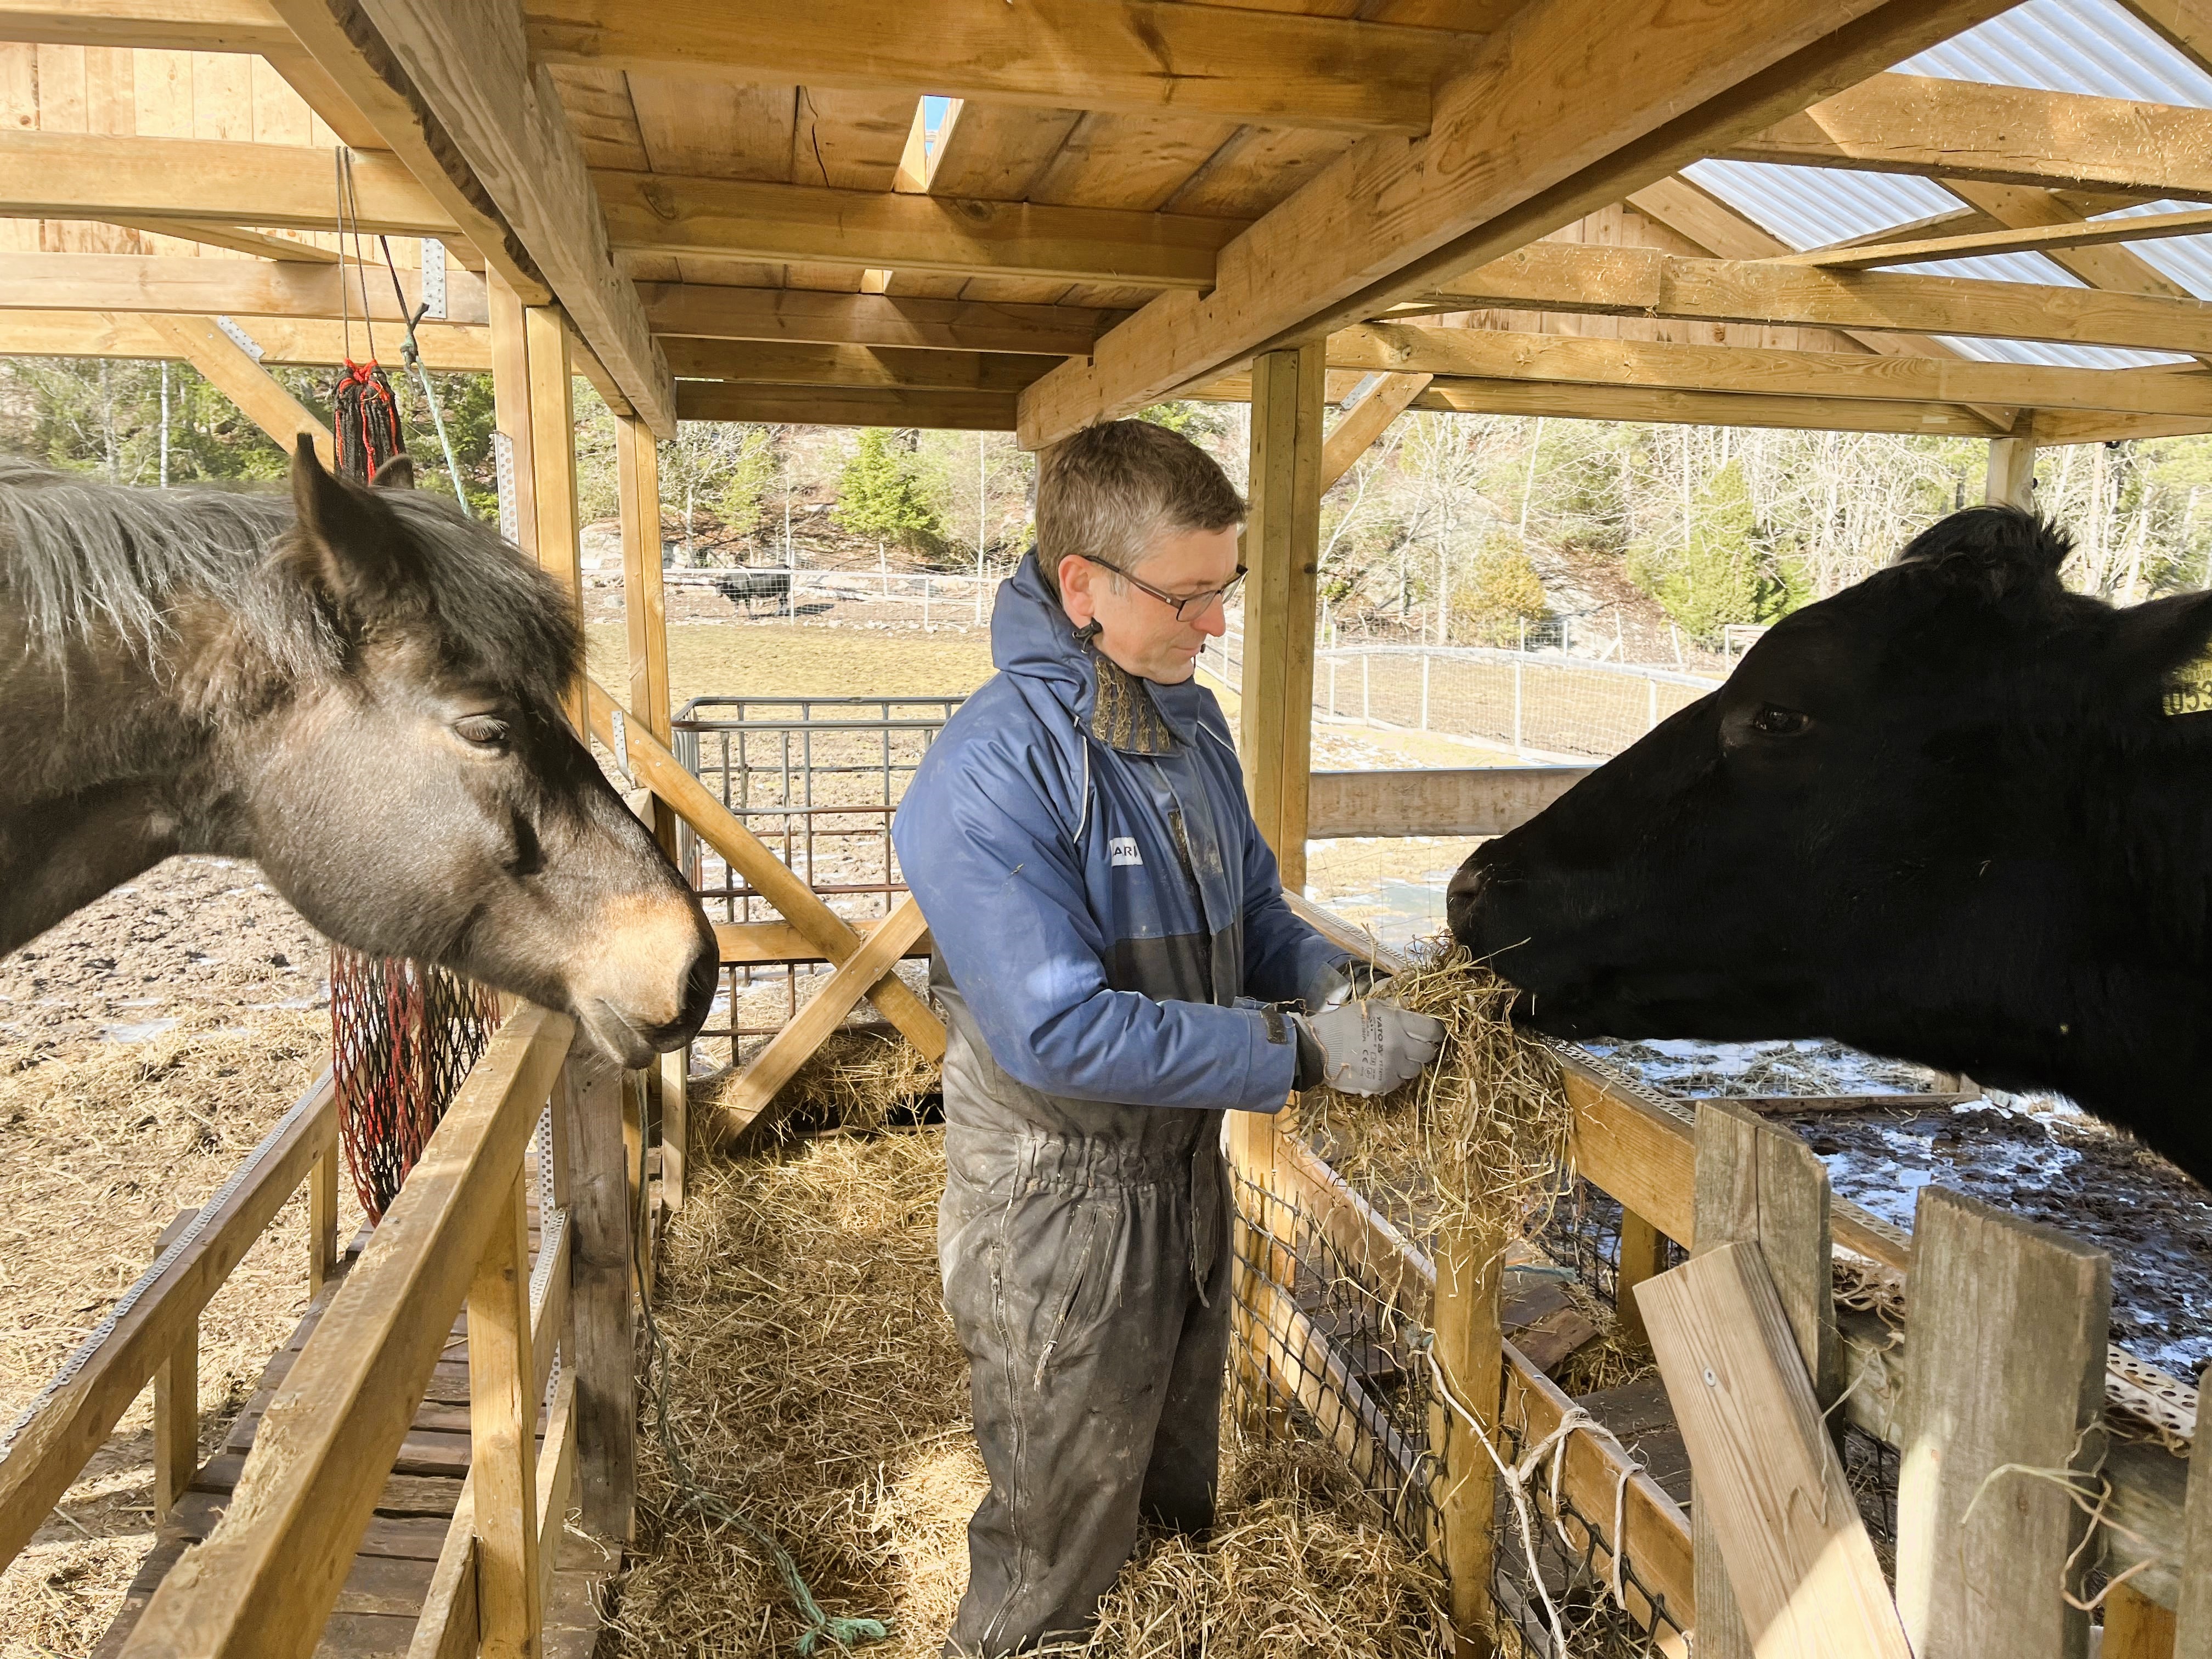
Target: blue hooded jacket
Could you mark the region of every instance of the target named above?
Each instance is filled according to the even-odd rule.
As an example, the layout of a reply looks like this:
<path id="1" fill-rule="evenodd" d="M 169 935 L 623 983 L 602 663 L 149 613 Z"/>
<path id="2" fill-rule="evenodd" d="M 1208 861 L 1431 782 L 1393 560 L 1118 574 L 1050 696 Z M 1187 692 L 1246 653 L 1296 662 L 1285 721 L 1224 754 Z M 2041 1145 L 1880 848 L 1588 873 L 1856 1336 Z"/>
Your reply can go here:
<path id="1" fill-rule="evenodd" d="M 1085 1107 L 1277 1109 L 1294 1085 L 1297 1046 L 1283 1021 L 1249 1001 L 1319 1000 L 1337 985 L 1345 954 L 1296 917 L 1282 896 L 1276 860 L 1254 824 L 1228 726 L 1213 696 L 1194 682 L 1166 686 L 1131 677 L 1082 642 L 1030 556 L 998 592 L 991 629 L 996 675 L 958 710 L 927 754 L 896 814 L 892 834 L 903 874 L 927 917 L 937 953 L 932 978 L 948 1013 L 947 1113 L 957 1127 L 985 1102 L 994 1123 L 1081 1137 L 1123 1134 L 1150 1141 L 1153 1115 Z"/>

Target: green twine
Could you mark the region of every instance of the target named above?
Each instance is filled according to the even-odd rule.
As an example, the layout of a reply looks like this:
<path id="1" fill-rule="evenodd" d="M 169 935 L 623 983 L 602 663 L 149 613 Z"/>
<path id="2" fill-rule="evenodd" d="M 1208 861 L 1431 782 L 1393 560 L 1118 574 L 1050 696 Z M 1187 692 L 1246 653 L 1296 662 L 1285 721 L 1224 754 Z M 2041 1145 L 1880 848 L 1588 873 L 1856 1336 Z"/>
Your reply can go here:
<path id="1" fill-rule="evenodd" d="M 678 1446 L 668 1418 L 666 1386 L 671 1367 L 668 1348 L 657 1324 L 649 1297 L 640 1297 L 653 1358 L 647 1382 L 654 1401 L 655 1426 L 663 1453 L 685 1504 L 716 1523 L 735 1526 L 770 1554 L 789 1598 L 808 1626 L 795 1641 L 796 1652 L 804 1659 L 814 1654 L 823 1638 L 842 1650 L 886 1640 L 891 1632 L 886 1621 L 866 1618 L 830 1617 L 823 1613 L 790 1554 L 773 1536 L 703 1484 Z M 643 1135 L 640 1135 L 640 1189 L 644 1181 Z M 633 1255 L 635 1259 L 642 1242 L 633 1229 Z M 644 1267 L 640 1263 L 640 1282 L 644 1283 Z"/>

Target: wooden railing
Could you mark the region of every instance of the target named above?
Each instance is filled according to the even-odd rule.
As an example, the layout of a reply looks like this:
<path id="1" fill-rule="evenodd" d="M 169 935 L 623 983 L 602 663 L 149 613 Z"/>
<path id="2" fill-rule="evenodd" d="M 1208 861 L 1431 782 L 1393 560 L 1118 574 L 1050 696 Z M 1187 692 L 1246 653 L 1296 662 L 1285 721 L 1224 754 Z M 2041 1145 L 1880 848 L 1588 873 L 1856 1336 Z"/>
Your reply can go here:
<path id="1" fill-rule="evenodd" d="M 2106 1411 L 2134 1420 L 2140 1432 L 2112 1437 L 2102 1461 L 2103 1509 L 2084 1560 L 2125 1583 L 2115 1595 L 2115 1607 L 2178 1605 L 2191 1467 L 2160 1443 L 2191 1438 L 2196 1419 L 2196 1391 L 2115 1348 L 2106 1356 Z M 1624 1240 L 1670 1238 L 1686 1250 L 1697 1248 L 1697 1120 L 1691 1110 L 1614 1075 L 1572 1045 L 1556 1044 L 1572 1114 L 1569 1156 L 1575 1173 L 1623 1204 Z M 1417 1323 L 1434 1324 L 1435 1267 L 1297 1142 L 1285 1138 L 1269 1150 L 1263 1177 L 1311 1214 L 1331 1218 L 1346 1260 L 1400 1263 L 1376 1269 L 1377 1285 Z M 1894 1328 L 1874 1314 L 1838 1309 L 1844 1417 L 1881 1440 L 1900 1443 L 1906 1410 L 1904 1351 Z M 1690 1529 L 1682 1510 L 1641 1476 L 1632 1478 L 1624 1504 L 1628 1558 L 1686 1623 L 1695 1613 Z M 1610 1518 L 1626 1464 L 1605 1441 L 1579 1434 L 1567 1443 L 1561 1485 L 1611 1553 Z M 1913 1265 L 1913 1237 L 1846 1200 L 1831 1196 L 1829 1231 L 1834 1246 L 1903 1276 Z M 1538 1440 L 1555 1426 L 1570 1402 L 1508 1343 L 1504 1344 L 1504 1409 Z M 1327 911 L 1292 897 L 1293 908 L 1331 939 L 1388 969 L 1403 965 L 1393 954 Z M 1624 1247 L 1618 1295 L 1624 1315 L 1634 1307 L 1635 1285 L 1659 1267 L 1659 1251 Z"/>
<path id="2" fill-rule="evenodd" d="M 457 1095 L 403 1188 L 266 1407 L 228 1509 L 206 1540 L 186 1553 L 155 1593 L 123 1650 L 135 1659 L 184 1655 L 276 1659 L 312 1654 L 460 1308 L 468 1306 L 472 1497 L 441 1570 L 446 1592 L 434 1651 L 533 1652 L 542 1626 L 548 1538 L 557 1534 L 576 1457 L 580 1401 L 594 1382 L 585 1365 L 565 1370 L 542 1454 L 535 1448 L 539 1403 L 564 1312 L 574 1304 L 563 1263 L 596 1259 L 609 1241 L 585 1237 L 575 1213 L 560 1206 L 543 1217 L 535 1294 L 527 1249 L 524 1154 L 551 1099 L 556 1189 L 567 1185 L 561 1148 L 592 1110 L 569 1111 L 571 1090 L 556 1090 L 574 1029 L 567 1017 L 526 1006 L 508 1017 Z M 614 1269 L 627 1281 L 626 1232 Z M 627 1186 L 619 1160 L 611 1179 Z M 630 1370 L 626 1331 L 621 1369 Z M 619 1155 L 619 1115 L 611 1138 Z"/>
<path id="3" fill-rule="evenodd" d="M 319 1290 L 336 1264 L 337 1122 L 333 1079 L 327 1072 L 283 1116 L 205 1206 L 180 1216 L 164 1234 L 155 1261 L 71 1355 L 0 1446 L 0 1568 L 22 1549 L 149 1381 L 157 1382 L 155 1499 L 161 1516 L 182 1495 L 197 1468 L 197 1328 L 204 1309 L 303 1182 L 310 1186 L 309 1292 Z"/>

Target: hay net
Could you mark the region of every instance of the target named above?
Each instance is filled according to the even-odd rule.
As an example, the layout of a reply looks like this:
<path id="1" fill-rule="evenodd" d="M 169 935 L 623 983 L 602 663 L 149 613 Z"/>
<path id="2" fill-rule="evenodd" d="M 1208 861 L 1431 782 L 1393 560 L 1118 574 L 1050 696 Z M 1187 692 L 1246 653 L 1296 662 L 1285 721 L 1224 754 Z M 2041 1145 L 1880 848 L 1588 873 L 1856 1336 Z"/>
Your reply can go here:
<path id="1" fill-rule="evenodd" d="M 501 1020 L 496 994 L 436 966 L 405 959 L 372 957 L 334 944 L 331 978 L 334 1072 L 346 1166 L 360 1200 L 372 1224 L 380 1219 Z"/>
<path id="2" fill-rule="evenodd" d="M 1236 1170 L 1237 1351 L 1231 1365 L 1242 1414 L 1332 1447 L 1416 1548 L 1435 1550 L 1444 1474 L 1430 1447 L 1444 1411 L 1430 1354 L 1431 1251 L 1448 1231 L 1504 1259 L 1506 1297 L 1540 1277 L 1564 1280 L 1603 1327 L 1611 1327 L 1610 1281 L 1618 1249 L 1619 1212 L 1606 1217 L 1566 1168 L 1569 1111 L 1556 1056 L 1508 1021 L 1514 988 L 1459 950 L 1439 948 L 1422 955 L 1389 982 L 1389 998 L 1446 1022 L 1445 1046 L 1431 1070 L 1390 1095 L 1367 1101 L 1316 1091 L 1302 1097 L 1296 1133 L 1346 1184 L 1349 1195 L 1402 1235 L 1403 1250 L 1377 1247 L 1374 1231 L 1346 1226 L 1346 1205 L 1243 1168 Z M 1534 1461 L 1518 1486 L 1530 1522 L 1524 1529 L 1501 1482 L 1491 1586 L 1495 1639 L 1507 1654 L 1638 1656 L 1676 1650 L 1684 1623 L 1613 1545 L 1619 1529 L 1610 1502 L 1591 1515 L 1553 1475 L 1556 1444 L 1509 1413 L 1496 1449 L 1508 1467 Z M 1570 1395 L 1624 1382 L 1632 1368 L 1608 1336 L 1595 1373 L 1566 1382 Z"/>

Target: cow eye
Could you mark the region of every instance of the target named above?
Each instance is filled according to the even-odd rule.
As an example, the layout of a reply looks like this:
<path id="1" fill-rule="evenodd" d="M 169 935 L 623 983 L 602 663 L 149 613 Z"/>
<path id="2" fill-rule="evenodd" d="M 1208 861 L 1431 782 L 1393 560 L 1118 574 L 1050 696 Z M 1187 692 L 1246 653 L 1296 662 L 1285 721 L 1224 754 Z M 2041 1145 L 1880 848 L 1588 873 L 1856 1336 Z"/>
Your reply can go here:
<path id="1" fill-rule="evenodd" d="M 1776 736 L 1792 736 L 1803 732 L 1809 724 L 1809 717 L 1802 712 L 1771 704 L 1763 704 L 1753 717 L 1751 722 L 1753 728 L 1764 734 Z"/>
<path id="2" fill-rule="evenodd" d="M 489 715 L 472 715 L 456 721 L 453 728 L 464 740 L 477 747 L 490 749 L 503 746 L 508 736 L 508 726 L 506 721 Z"/>

